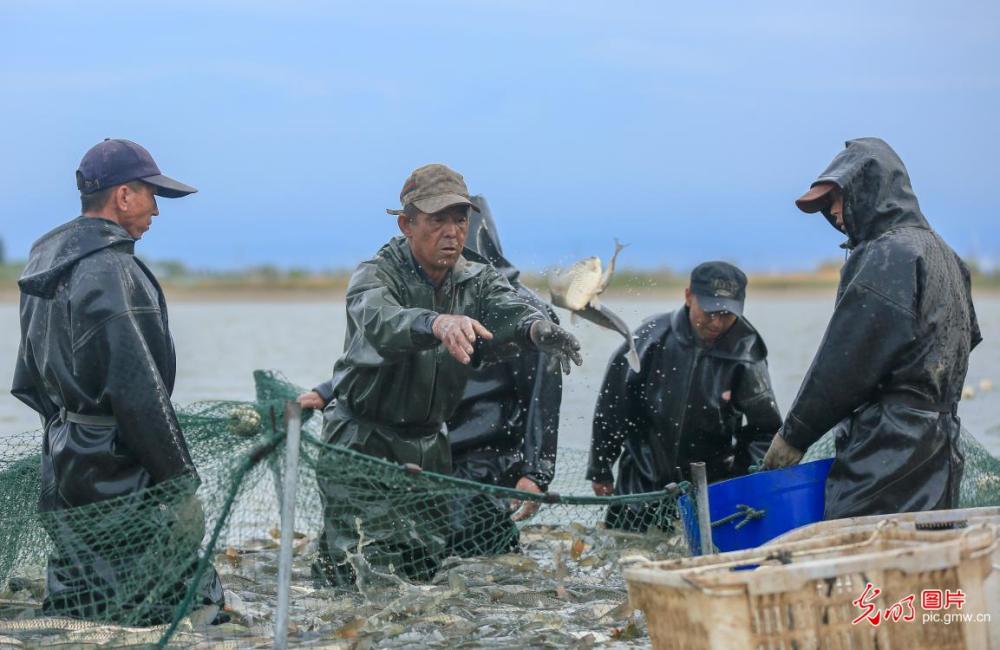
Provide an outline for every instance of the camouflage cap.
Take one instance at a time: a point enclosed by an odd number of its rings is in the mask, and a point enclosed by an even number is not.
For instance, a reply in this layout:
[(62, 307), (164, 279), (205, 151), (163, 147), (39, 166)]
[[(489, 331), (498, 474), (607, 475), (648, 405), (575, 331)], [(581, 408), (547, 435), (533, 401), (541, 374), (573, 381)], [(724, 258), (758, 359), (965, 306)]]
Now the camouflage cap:
[[(400, 194), (400, 202), (402, 207), (412, 204), (419, 210), (427, 214), (432, 214), (455, 205), (467, 205), (479, 212), (478, 207), (470, 200), (468, 190), (462, 175), (442, 164), (435, 163), (422, 166), (413, 171), (405, 182)], [(387, 214), (400, 215), (404, 213), (403, 209), (386, 209)]]

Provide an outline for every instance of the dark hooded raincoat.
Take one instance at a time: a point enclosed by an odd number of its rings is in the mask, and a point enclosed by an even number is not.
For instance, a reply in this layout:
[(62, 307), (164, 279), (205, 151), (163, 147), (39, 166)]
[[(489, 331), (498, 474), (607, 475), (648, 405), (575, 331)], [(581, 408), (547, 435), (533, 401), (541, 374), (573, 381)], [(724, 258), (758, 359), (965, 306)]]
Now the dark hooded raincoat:
[[(180, 578), (194, 569), (205, 523), (194, 493), (199, 481), (170, 401), (175, 375), (175, 356), (163, 293), (151, 271), (134, 255), (134, 241), (120, 225), (100, 218), (80, 217), (51, 231), (35, 243), (20, 281), (21, 340), (11, 393), (39, 413), (44, 424), (39, 510), (56, 550), (48, 564), (45, 612), (150, 623), (170, 620), (173, 608), (184, 594), (184, 582), (149, 602), (142, 576), (161, 578), (165, 544), (184, 562), (174, 568)], [(222, 589), (213, 569), (202, 584), (204, 601), (222, 604)], [(81, 424), (67, 420), (66, 412), (88, 416), (113, 416), (114, 424)], [(135, 530), (147, 530), (151, 537), (139, 539)], [(106, 508), (92, 505), (114, 499)]]
[[(348, 326), (343, 356), (335, 363), (331, 400), (324, 413), (324, 438), (327, 442), (398, 463), (412, 463), (432, 472), (451, 473), (452, 467), (445, 423), (459, 405), (472, 369), (530, 343), (529, 326), (543, 315), (515, 292), (507, 281), (485, 260), (466, 250), (439, 288), (433, 287), (418, 267), (405, 237), (399, 236), (387, 243), (372, 260), (362, 263), (351, 278), (347, 293)], [(393, 508), (373, 510), (356, 497), (361, 487), (355, 482), (338, 479), (335, 466), (319, 471), (326, 512), (320, 565), (329, 580), (340, 585), (355, 578), (343, 559), (357, 546), (356, 517), (363, 520), (365, 538), (372, 541), (364, 550), (370, 564), (385, 569), (388, 563), (415, 579), (430, 579), (445, 551), (450, 523), (445, 513), (448, 504), (433, 502), (413, 503), (405, 513), (402, 501), (396, 500)], [(462, 314), (478, 320), (495, 335), (491, 342), (478, 344), (470, 366), (456, 361), (431, 332), (431, 324), (438, 314)], [(419, 522), (423, 534), (417, 535), (399, 521)]]
[[(769, 377), (766, 345), (755, 329), (742, 317), (709, 348), (700, 344), (690, 324), (689, 311), (685, 308), (649, 319), (636, 332), (636, 345), (641, 364), (638, 375), (629, 368), (623, 344), (612, 357), (600, 392), (594, 416), (588, 480), (609, 483), (613, 481), (612, 465), (619, 462), (615, 494), (621, 495), (663, 490), (669, 483), (689, 479), (689, 463), (704, 461), (710, 483), (746, 473), (750, 465), (762, 459), (781, 421)], [(642, 530), (650, 524), (650, 515), (640, 506), (609, 509), (607, 525)]]
[[(531, 479), (544, 491), (552, 480), (555, 468), (563, 377), (558, 365), (550, 365), (548, 356), (533, 348), (520, 348), (513, 356), (472, 371), (462, 399), (447, 425), (453, 460), (453, 475), (483, 483), (513, 487), (522, 476)], [(452, 550), (461, 555), (503, 552), (517, 546), (518, 532), (505, 503), (480, 495), (464, 507), (454, 509), (454, 516), (462, 530), (456, 537)], [(507, 279), (520, 297), (558, 325), (556, 314), (538, 295), (518, 281), (519, 271), (504, 257), (497, 230), (487, 203), (481, 195), (471, 198), (481, 210), (472, 216), (465, 246), (490, 262), (497, 271)]]
[(835, 309), (819, 348), (781, 431), (785, 441), (803, 451), (845, 418), (849, 418), (837, 439), (837, 454), (826, 484), (826, 518), (837, 518), (956, 507), (964, 460), (958, 448), (960, 425), (957, 410), (972, 348), (981, 340), (971, 296), (969, 271), (953, 250), (932, 230), (920, 209), (902, 161), (884, 141), (874, 138), (851, 140), (815, 182), (833, 182), (843, 191), (843, 217), (850, 253), (842, 272)]

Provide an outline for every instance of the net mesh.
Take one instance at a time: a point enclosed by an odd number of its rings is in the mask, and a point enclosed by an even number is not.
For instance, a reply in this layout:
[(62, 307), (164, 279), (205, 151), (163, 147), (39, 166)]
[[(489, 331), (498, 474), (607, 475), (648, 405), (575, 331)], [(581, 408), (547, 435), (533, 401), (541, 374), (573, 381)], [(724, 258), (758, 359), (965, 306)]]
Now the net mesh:
[[(403, 467), (321, 442), (319, 418), (305, 413), (296, 490), (296, 526), (293, 548), (290, 630), (295, 643), (323, 645), (332, 641), (361, 640), (386, 645), (452, 645), (456, 640), (555, 643), (625, 639), (644, 633), (628, 607), (619, 561), (630, 553), (668, 558), (688, 553), (677, 511), (677, 499), (686, 488), (626, 497), (593, 498), (585, 478), (586, 453), (561, 448), (549, 495), (534, 495)], [(202, 482), (175, 480), (135, 494), (58, 512), (38, 513), (41, 432), (6, 437), (0, 461), (0, 642), (42, 647), (55, 644), (133, 646), (156, 644), (184, 646), (224, 641), (242, 646), (271, 645), (276, 607), (280, 517), (285, 464), (284, 404), (301, 391), (276, 373), (257, 372), (257, 400), (201, 402), (178, 408), (178, 416)], [(513, 500), (538, 500), (541, 507), (533, 517), (515, 525), (511, 518)], [(226, 595), (224, 612), (203, 597), (217, 572)], [(609, 509), (634, 513), (628, 530), (605, 528)], [(46, 576), (60, 580), (60, 597), (46, 597)]]
[[(630, 556), (679, 557), (689, 553), (679, 520), (678, 499), (689, 487), (626, 497), (592, 497), (585, 478), (586, 452), (561, 448), (549, 495), (534, 495), (408, 468), (322, 443), (319, 418), (305, 413), (296, 488), (296, 524), (293, 547), (290, 631), (295, 644), (312, 645), (364, 642), (381, 646), (451, 646), (463, 643), (559, 645), (645, 637), (644, 624), (629, 608), (620, 565)], [(192, 645), (221, 642), (246, 647), (271, 645), (276, 608), (280, 518), (285, 462), (284, 404), (301, 391), (276, 373), (257, 372), (254, 402), (220, 401), (197, 403), (178, 409), (178, 417), (202, 479), (199, 485), (179, 479), (133, 495), (58, 512), (38, 513), (41, 433), (33, 432), (6, 437), (0, 461), (0, 644), (97, 646)], [(1000, 505), (1000, 462), (965, 431), (961, 443), (966, 458), (961, 507)], [(516, 524), (510, 518), (515, 500), (537, 500), (541, 505), (534, 517)], [(227, 602), (222, 612), (202, 596), (217, 574)], [(806, 461), (834, 454), (831, 436), (811, 447)], [(45, 598), (46, 575), (59, 579), (61, 597)]]

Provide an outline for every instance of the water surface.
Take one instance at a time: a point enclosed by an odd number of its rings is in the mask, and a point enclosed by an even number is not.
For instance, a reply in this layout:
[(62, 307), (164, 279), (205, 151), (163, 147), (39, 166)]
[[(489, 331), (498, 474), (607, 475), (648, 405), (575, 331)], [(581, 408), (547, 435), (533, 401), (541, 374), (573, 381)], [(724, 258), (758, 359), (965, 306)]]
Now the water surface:
[[(173, 303), (170, 309), (171, 326), (177, 346), (178, 370), (174, 401), (181, 403), (207, 399), (253, 399), (252, 371), (257, 368), (279, 369), (293, 381), (310, 387), (329, 377), (334, 362), (343, 345), (345, 326), (344, 301), (324, 302)], [(782, 413), (788, 410), (825, 329), (833, 304), (832, 295), (755, 295), (751, 292), (745, 313), (767, 342), (772, 380)], [(1000, 362), (995, 341), (1000, 341), (1000, 295), (977, 296), (976, 305), (985, 341), (972, 355), (967, 383), (977, 389), (975, 398), (961, 402), (960, 413), (964, 424), (995, 455), (1000, 455)], [(566, 311), (558, 310), (564, 324), (582, 340), (584, 365), (566, 379), (561, 420), (560, 445), (570, 447), (588, 447), (593, 409), (609, 356), (621, 342), (621, 337), (582, 320), (571, 325)], [(0, 435), (37, 428), (38, 418), (9, 394), (18, 342), (17, 305), (0, 303)], [(682, 300), (631, 299), (618, 297), (604, 301), (634, 328), (647, 316), (678, 308)], [(999, 389), (981, 393), (977, 385), (985, 378), (997, 383)]]

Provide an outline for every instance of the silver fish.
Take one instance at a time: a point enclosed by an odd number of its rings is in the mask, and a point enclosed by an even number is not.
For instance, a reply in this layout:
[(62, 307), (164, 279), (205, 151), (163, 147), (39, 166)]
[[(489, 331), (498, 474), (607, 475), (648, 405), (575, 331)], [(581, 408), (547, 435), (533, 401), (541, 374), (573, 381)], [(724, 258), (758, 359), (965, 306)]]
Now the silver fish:
[(596, 256), (577, 261), (565, 271), (557, 270), (549, 275), (548, 280), (552, 304), (568, 310), (573, 314), (607, 329), (617, 332), (624, 337), (628, 345), (627, 360), (631, 369), (635, 372), (639, 372), (640, 364), (633, 335), (624, 320), (599, 302), (598, 297), (607, 287), (614, 272), (617, 258), (622, 249), (626, 247), (615, 238), (615, 251), (606, 269), (602, 272), (600, 259)]

